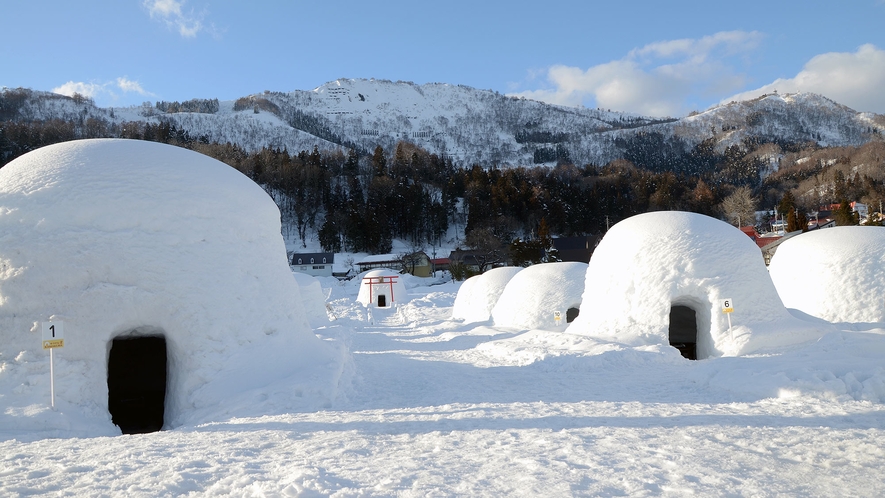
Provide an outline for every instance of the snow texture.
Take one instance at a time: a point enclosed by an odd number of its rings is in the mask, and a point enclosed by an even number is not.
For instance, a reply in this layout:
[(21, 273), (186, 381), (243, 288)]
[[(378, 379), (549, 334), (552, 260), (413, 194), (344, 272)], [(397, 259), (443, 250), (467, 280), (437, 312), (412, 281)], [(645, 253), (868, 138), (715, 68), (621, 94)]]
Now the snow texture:
[[(566, 329), (570, 333), (602, 337), (627, 344), (669, 344), (669, 321), (671, 306), (687, 306), (695, 311), (697, 324), (697, 354), (699, 358), (744, 354), (817, 339), (823, 334), (822, 326), (794, 318), (786, 309), (776, 291), (757, 247), (749, 237), (730, 225), (706, 216), (688, 212), (652, 212), (631, 217), (613, 226), (595, 250), (588, 266), (580, 316)], [(725, 299), (730, 299), (734, 309), (731, 331), (721, 303)]]
[[(333, 397), (345, 361), (338, 347), (315, 337), (307, 323), (298, 286), (288, 267), (277, 207), (262, 189), (231, 167), (193, 151), (151, 142), (107, 139), (74, 141), (41, 148), (16, 159), (0, 170), (0, 406), (0, 426), (34, 425), (79, 430), (86, 434), (115, 432), (108, 412), (107, 361), (113, 339), (120, 336), (161, 335), (166, 338), (168, 363), (165, 423), (167, 427), (234, 414), (252, 414), (253, 397), (273, 393), (280, 408), (324, 405)], [(63, 320), (66, 345), (55, 354), (56, 405), (62, 417), (49, 413), (48, 352), (41, 350), (40, 321)]]
[(482, 274), (467, 279), (459, 292), (454, 304), (452, 317), (468, 323), (486, 321), (490, 319), (492, 311), (508, 283), (516, 274), (524, 269), (520, 267), (501, 267), (491, 269)]
[(293, 276), (298, 284), (305, 314), (309, 322), (311, 327), (316, 328), (329, 324), (329, 319), (326, 306), (327, 295), (323, 288), (320, 280), (315, 277), (301, 272), (293, 271)]
[(360, 287), (357, 301), (365, 306), (377, 306), (379, 302), (379, 297), (383, 296), (386, 307), (392, 306), (394, 304), (401, 301), (407, 301), (407, 292), (403, 276), (392, 270), (382, 269), (378, 269), (367, 272), (359, 277)]
[(885, 228), (877, 227), (846, 226), (808, 232), (792, 238), (780, 245), (769, 266), (770, 275), (784, 303), (788, 307), (831, 322), (847, 322), (856, 324), (885, 322), (885, 305), (882, 300), (885, 295)]
[[(568, 325), (566, 315), (570, 308), (580, 308), (588, 265), (580, 262), (559, 262), (534, 265), (524, 269), (513, 276), (498, 299), (491, 313), (494, 324), (498, 326), (525, 329), (539, 329), (555, 331), (564, 331)], [(556, 321), (554, 315), (555, 310), (560, 312), (560, 321)]]
[[(831, 332), (813, 344), (757, 355), (689, 361), (665, 344), (632, 347), (591, 337), (546, 331), (518, 332), (485, 324), (468, 325), (450, 318), (459, 283), (411, 287), (410, 300), (394, 309), (374, 310), (378, 323), (369, 322), (367, 309), (355, 300), (361, 283), (355, 279), (331, 288), (330, 305), (338, 319), (317, 333), (341, 338), (350, 345), (357, 374), (329, 408), (230, 418), (149, 434), (113, 437), (78, 437), (76, 430), (27, 430), (20, 425), (0, 424), (0, 496), (50, 495), (164, 497), (189, 496), (345, 497), (496, 496), (759, 496), (882, 496), (885, 492), (885, 379), (885, 330)], [(256, 400), (256, 413), (269, 408), (275, 398)], [(23, 413), (15, 422), (40, 415)]]

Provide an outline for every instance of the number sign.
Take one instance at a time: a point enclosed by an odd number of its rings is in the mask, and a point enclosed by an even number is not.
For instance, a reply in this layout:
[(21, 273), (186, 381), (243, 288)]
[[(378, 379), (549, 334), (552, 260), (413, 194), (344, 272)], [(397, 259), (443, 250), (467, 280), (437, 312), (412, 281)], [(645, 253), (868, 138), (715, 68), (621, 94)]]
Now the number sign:
[(61, 321), (52, 321), (48, 322), (42, 322), (42, 349), (64, 348), (64, 323)]
[(732, 299), (728, 298), (727, 298), (720, 301), (723, 313), (730, 313), (734, 312), (734, 304)]

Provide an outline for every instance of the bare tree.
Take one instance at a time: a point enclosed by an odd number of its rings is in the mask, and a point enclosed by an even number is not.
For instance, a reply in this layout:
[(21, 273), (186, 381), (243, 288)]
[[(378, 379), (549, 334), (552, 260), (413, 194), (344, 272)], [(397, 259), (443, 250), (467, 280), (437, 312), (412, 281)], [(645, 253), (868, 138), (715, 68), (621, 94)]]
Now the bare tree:
[(755, 225), (756, 220), (755, 216), (756, 202), (749, 187), (743, 186), (737, 188), (733, 193), (725, 198), (719, 206), (723, 214), (730, 223), (738, 227)]

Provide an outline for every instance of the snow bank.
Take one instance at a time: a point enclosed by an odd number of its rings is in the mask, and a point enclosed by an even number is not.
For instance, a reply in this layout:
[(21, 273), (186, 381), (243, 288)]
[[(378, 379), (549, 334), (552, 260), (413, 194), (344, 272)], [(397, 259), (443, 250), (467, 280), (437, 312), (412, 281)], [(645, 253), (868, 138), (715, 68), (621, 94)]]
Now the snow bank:
[[(492, 311), (491, 315), (495, 325), (525, 329), (538, 329), (556, 331), (564, 331), (568, 324), (567, 315), (568, 309), (580, 309), (588, 265), (580, 262), (559, 262), (533, 265), (517, 273), (507, 284)], [(558, 323), (554, 317), (555, 310), (561, 313)]]
[[(16, 427), (82, 429), (87, 433), (115, 432), (108, 409), (108, 363), (114, 338), (126, 336), (164, 336), (167, 346), (167, 373), (164, 425), (217, 419), (221, 414), (261, 414), (257, 399), (265, 399), (270, 391), (279, 406), (317, 406), (327, 403), (335, 393), (344, 355), (333, 344), (319, 340), (308, 327), (298, 286), (288, 267), (277, 207), (261, 188), (229, 166), (197, 153), (158, 143), (123, 140), (84, 140), (48, 146), (22, 156), (0, 169), (0, 403), (4, 408), (0, 423), (5, 428)], [(56, 403), (59, 413), (49, 412), (49, 353), (41, 349), (40, 321), (63, 320), (66, 346), (56, 352)]]
[(372, 305), (377, 306), (383, 302), (383, 307), (387, 307), (396, 302), (402, 302), (407, 300), (407, 292), (403, 276), (392, 270), (382, 269), (378, 269), (367, 272), (360, 277), (360, 286), (356, 301), (366, 306)]
[(297, 272), (293, 271), (293, 276), (298, 284), (304, 310), (311, 327), (315, 328), (330, 324), (327, 312), (326, 303), (327, 296), (319, 279), (305, 273)]
[[(743, 354), (812, 340), (822, 335), (821, 326), (798, 320), (789, 313), (779, 298), (756, 245), (740, 231), (725, 223), (703, 215), (683, 212), (655, 212), (635, 216), (616, 224), (606, 235), (594, 252), (587, 270), (581, 313), (566, 331), (572, 333), (604, 337), (631, 345), (668, 344), (671, 306), (687, 306), (696, 313), (698, 358)], [(730, 332), (727, 317), (722, 311), (720, 300), (731, 299), (735, 310), (731, 317), (734, 327)]]
[(785, 305), (831, 322), (851, 322), (856, 323), (885, 322), (885, 305), (882, 298), (885, 293), (885, 227), (838, 227), (801, 234), (783, 243), (778, 249), (769, 266), (770, 275)]
[(518, 267), (500, 267), (489, 270), (482, 274), (467, 279), (462, 285), (454, 302), (452, 317), (467, 322), (479, 322), (488, 320), (494, 307), (509, 281), (524, 268)]

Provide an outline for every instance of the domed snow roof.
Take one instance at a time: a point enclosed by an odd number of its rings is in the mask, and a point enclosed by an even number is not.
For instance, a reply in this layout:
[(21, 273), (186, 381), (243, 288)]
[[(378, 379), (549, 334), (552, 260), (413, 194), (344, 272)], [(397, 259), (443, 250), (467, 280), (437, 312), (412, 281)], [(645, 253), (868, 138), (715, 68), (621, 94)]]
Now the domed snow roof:
[(809, 232), (789, 239), (779, 246), (769, 266), (771, 277), (785, 305), (831, 322), (851, 322), (856, 323), (885, 322), (885, 241), (885, 228), (852, 226), (831, 228)]
[[(569, 309), (580, 309), (588, 264), (579, 262), (559, 262), (553, 263), (537, 264), (526, 268), (514, 275), (508, 283), (493, 309), (491, 314), (495, 325), (525, 329), (538, 329), (556, 331), (564, 331), (568, 324), (567, 316)], [(558, 323), (553, 314), (560, 311), (560, 319)]]
[[(188, 420), (188, 413), (198, 411), (211, 418), (212, 409), (231, 402), (237, 394), (265, 385), (269, 376), (282, 380), (313, 364), (317, 378), (335, 353), (312, 333), (305, 318), (298, 287), (288, 267), (278, 208), (262, 189), (236, 170), (207, 156), (173, 146), (133, 140), (82, 140), (45, 147), (24, 155), (0, 169), (0, 362), (20, 358), (0, 369), (0, 384), (17, 381), (16, 372), (49, 370), (44, 351), (40, 350), (39, 322), (51, 319), (64, 321), (66, 343), (57, 356), (69, 365), (56, 371), (57, 398), (108, 422), (108, 355), (115, 337), (148, 335), (165, 337), (168, 359), (168, 381), (165, 412), (166, 424)], [(48, 403), (48, 391), (26, 386), (4, 400), (7, 405)], [(294, 394), (300, 380), (292, 379)]]
[(406, 300), (407, 292), (403, 276), (393, 270), (383, 269), (378, 269), (367, 272), (362, 278), (357, 298), (357, 302), (367, 306), (371, 303), (376, 306), (386, 307), (396, 302), (402, 302)]
[(460, 288), (453, 305), (453, 318), (463, 320), (467, 322), (479, 322), (488, 320), (494, 307), (509, 281), (524, 268), (518, 267), (498, 267), (487, 271), (481, 275), (477, 275), (466, 280)]
[[(782, 303), (771, 281), (758, 248), (746, 234), (723, 222), (700, 214), (681, 212), (653, 212), (628, 218), (612, 227), (595, 250), (588, 267), (580, 314), (567, 332), (608, 337), (627, 344), (669, 344), (671, 311), (690, 310), (695, 314), (697, 358), (742, 353), (809, 339), (814, 332), (790, 315)], [(734, 328), (729, 332), (727, 316), (722, 311), (721, 300), (728, 298), (735, 308), (732, 317)]]

